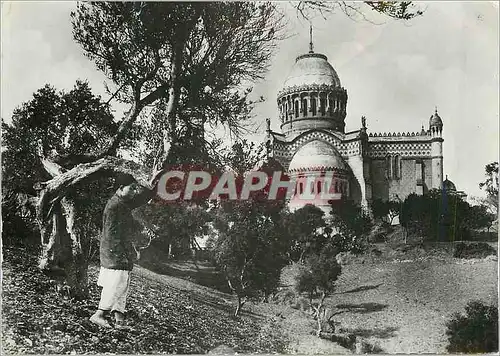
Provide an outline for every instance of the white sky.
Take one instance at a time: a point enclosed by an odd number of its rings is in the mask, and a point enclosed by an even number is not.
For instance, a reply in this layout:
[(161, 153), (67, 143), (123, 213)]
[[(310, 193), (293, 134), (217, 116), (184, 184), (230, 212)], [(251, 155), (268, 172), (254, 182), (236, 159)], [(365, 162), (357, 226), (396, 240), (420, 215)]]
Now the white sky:
[[(371, 16), (380, 26), (362, 21), (352, 21), (342, 14), (333, 15), (327, 20), (320, 18), (313, 19), (315, 52), (325, 53), (336, 70), (349, 95), (346, 122), (348, 131), (359, 128), (361, 115), (366, 116), (369, 132), (419, 131), (422, 124), (428, 125), (428, 120), (436, 105), (444, 123), (444, 171), (460, 190), (465, 190), (470, 196), (483, 195), (477, 184), (483, 180), (485, 164), (498, 160), (499, 132), (499, 16), (497, 2), (429, 2), (420, 4), (427, 9), (424, 16), (407, 23)], [(69, 13), (76, 7), (74, 2), (2, 2), (2, 55), (1, 116), (9, 122), (14, 107), (30, 99), (34, 91), (48, 83), (60, 89), (70, 89), (78, 78), (89, 80), (94, 91), (106, 97), (103, 84), (106, 79), (83, 54), (79, 46), (73, 41)], [(309, 24), (292, 16), (289, 25), (292, 36), (281, 43), (267, 77), (254, 87), (255, 96), (263, 95), (267, 101), (259, 105), (255, 113), (257, 122), (262, 123), (260, 134), (249, 136), (254, 140), (262, 140), (265, 127), (265, 117), (271, 117), (273, 130), (279, 130), (276, 102), (276, 95), (298, 55), (308, 51)]]

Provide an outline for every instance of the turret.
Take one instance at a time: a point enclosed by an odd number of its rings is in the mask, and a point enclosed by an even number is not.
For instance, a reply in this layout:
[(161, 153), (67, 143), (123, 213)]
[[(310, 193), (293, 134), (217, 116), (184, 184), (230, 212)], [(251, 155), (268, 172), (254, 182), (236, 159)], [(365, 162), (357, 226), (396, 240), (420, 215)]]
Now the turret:
[(443, 140), (442, 136), (443, 128), (443, 123), (441, 118), (438, 113), (436, 108), (434, 114), (430, 117), (429, 122), (429, 128), (431, 136), (431, 148), (432, 170), (432, 188), (438, 189), (442, 189), (443, 181)]

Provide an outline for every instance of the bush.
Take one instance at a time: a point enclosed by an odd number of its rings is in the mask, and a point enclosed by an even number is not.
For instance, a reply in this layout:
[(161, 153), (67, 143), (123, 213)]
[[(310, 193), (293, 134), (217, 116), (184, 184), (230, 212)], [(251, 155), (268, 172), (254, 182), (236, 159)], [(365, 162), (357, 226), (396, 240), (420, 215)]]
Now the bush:
[(302, 270), (297, 279), (296, 290), (300, 293), (306, 293), (310, 303), (310, 307), (313, 311), (314, 316), (317, 322), (317, 327), (316, 333), (319, 337), (323, 331), (329, 328), (334, 329), (333, 324), (332, 315), (327, 315), (327, 309), (324, 303), (325, 299), (335, 290), (335, 283), (341, 273), (341, 266), (337, 261), (336, 257), (338, 250), (335, 246), (326, 245), (319, 255), (309, 257), (306, 264), (307, 268)]
[(458, 313), (454, 314), (451, 320), (446, 323), (447, 329), (446, 334), (448, 337), (449, 344), (447, 347), (447, 352), (458, 353), (477, 353), (498, 352), (498, 308), (494, 306), (487, 306), (478, 301), (471, 301), (465, 308), (466, 312), (465, 316)]
[(387, 236), (388, 234), (394, 230), (390, 224), (386, 222), (381, 221), (374, 224), (368, 236), (368, 241), (371, 243), (379, 243), (386, 242)]
[(423, 195), (410, 194), (403, 203), (400, 218), (401, 225), (405, 228), (409, 236), (421, 236), (427, 241), (443, 242), (450, 241), (462, 241), (470, 239), (470, 233), (479, 218), (480, 211), (476, 209), (472, 209), (469, 203), (460, 196), (456, 194), (431, 188), (427, 194)]
[(496, 255), (497, 253), (495, 249), (486, 243), (484, 242), (471, 243), (467, 244), (462, 242), (455, 244), (454, 248), (453, 257), (458, 258), (463, 258), (467, 259), (476, 258), (482, 258), (486, 257), (490, 255)]

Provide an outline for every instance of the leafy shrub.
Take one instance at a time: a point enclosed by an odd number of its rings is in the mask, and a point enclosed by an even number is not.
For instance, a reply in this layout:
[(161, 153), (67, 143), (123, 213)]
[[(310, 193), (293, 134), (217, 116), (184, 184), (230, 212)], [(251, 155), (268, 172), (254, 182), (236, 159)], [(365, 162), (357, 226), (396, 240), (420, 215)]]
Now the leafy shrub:
[(450, 321), (446, 323), (447, 329), (446, 334), (448, 337), (449, 344), (447, 347), (447, 352), (459, 353), (477, 353), (498, 352), (498, 308), (494, 306), (487, 306), (478, 301), (471, 301), (465, 308), (466, 314), (465, 316), (458, 313), (455, 313)]
[(485, 242), (470, 243), (468, 244), (460, 242), (455, 245), (454, 248), (453, 257), (458, 258), (463, 258), (467, 259), (476, 258), (483, 258), (490, 255), (497, 255), (496, 250)]
[(356, 254), (364, 253), (367, 247), (367, 239), (372, 227), (372, 220), (363, 208), (357, 205), (353, 201), (341, 199), (343, 200), (332, 201), (331, 206), (332, 209), (330, 223), (326, 232), (330, 235), (330, 240), (332, 244), (336, 246), (339, 250), (338, 252), (350, 252)]
[(308, 204), (284, 217), (286, 220), (284, 224), (290, 243), (290, 249), (289, 253), (291, 261), (302, 261), (309, 256), (320, 252), (325, 242), (325, 236), (320, 233), (320, 229), (326, 226), (324, 219), (324, 212), (316, 206)]
[(368, 241), (372, 243), (377, 243), (386, 242), (387, 237), (388, 233), (392, 232), (394, 230), (390, 224), (386, 222), (381, 221), (374, 224), (369, 233), (368, 237)]
[(332, 315), (327, 315), (324, 300), (334, 291), (336, 282), (341, 273), (341, 266), (337, 261), (336, 257), (338, 250), (334, 245), (326, 245), (319, 255), (311, 256), (308, 258), (306, 266), (297, 277), (297, 281), (296, 288), (298, 293), (306, 293), (309, 299), (310, 307), (313, 311), (314, 316), (317, 322), (317, 328), (316, 333), (319, 337), (323, 331), (328, 328), (333, 328), (333, 324)]

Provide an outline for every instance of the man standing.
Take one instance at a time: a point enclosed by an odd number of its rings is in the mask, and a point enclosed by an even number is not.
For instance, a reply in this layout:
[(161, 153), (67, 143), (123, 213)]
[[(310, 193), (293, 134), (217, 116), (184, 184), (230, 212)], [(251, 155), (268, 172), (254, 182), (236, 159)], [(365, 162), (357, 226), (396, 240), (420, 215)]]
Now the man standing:
[(114, 316), (116, 329), (125, 329), (124, 319), (126, 302), (129, 289), (131, 273), (136, 255), (133, 243), (135, 236), (140, 232), (140, 226), (133, 217), (132, 210), (147, 202), (153, 193), (135, 182), (127, 185), (122, 185), (108, 202), (104, 210), (103, 219), (103, 229), (100, 241), (100, 271), (98, 285), (103, 288), (98, 309), (89, 320), (98, 325), (108, 328), (112, 327), (105, 318), (105, 312), (111, 312)]

